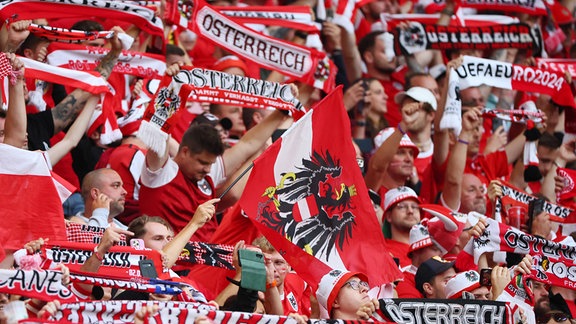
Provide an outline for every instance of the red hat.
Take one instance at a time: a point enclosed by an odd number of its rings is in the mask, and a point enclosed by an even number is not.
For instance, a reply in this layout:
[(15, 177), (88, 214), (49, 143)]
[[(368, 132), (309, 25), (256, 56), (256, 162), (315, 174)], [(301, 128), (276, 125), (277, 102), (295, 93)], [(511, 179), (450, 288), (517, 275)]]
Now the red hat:
[[(381, 130), (374, 138), (375, 148), (379, 148), (382, 144), (396, 129), (392, 127)], [(413, 151), (413, 155), (415, 159), (418, 156), (419, 152), (418, 148), (411, 140), (407, 135), (403, 135), (398, 148), (411, 148)]]
[(480, 287), (480, 278), (479, 273), (473, 270), (462, 272), (457, 274), (449, 280), (446, 284), (446, 293), (448, 299), (456, 299), (461, 298), (464, 291), (471, 292), (476, 289)]
[(328, 318), (331, 312), (333, 303), (342, 287), (350, 278), (355, 276), (360, 278), (363, 281), (369, 282), (367, 276), (359, 272), (352, 272), (344, 270), (336, 270), (336, 269), (329, 272), (323, 276), (319, 284), (316, 292), (316, 296), (320, 307), (322, 318)]
[(423, 204), (419, 206), (425, 211), (435, 216), (428, 221), (428, 229), (432, 242), (436, 244), (441, 251), (443, 255), (452, 249), (456, 244), (464, 228), (466, 221), (466, 215), (453, 212), (449, 209), (440, 205), (428, 204)]
[(241, 69), (244, 73), (244, 75), (247, 75), (247, 70), (248, 70), (246, 65), (241, 59), (236, 56), (232, 55), (228, 55), (221, 58), (214, 63), (213, 68), (215, 70), (219, 71), (223, 71), (228, 68), (236, 67)]

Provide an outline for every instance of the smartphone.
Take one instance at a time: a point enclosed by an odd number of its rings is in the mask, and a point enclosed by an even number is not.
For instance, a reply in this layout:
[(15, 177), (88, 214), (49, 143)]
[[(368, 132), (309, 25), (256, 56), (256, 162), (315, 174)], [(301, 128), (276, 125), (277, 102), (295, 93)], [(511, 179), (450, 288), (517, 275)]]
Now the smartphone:
[(528, 205), (528, 216), (527, 225), (528, 229), (527, 230), (530, 235), (532, 231), (532, 229), (533, 219), (538, 215), (544, 211), (544, 207), (546, 202), (545, 200), (541, 198), (537, 198), (530, 201)]
[(139, 265), (141, 274), (142, 277), (149, 278), (154, 278), (154, 279), (158, 278), (158, 274), (155, 267), (153, 260), (148, 259), (144, 259), (139, 261)]
[(333, 20), (334, 16), (334, 9), (332, 8), (326, 8), (326, 20), (330, 22)]
[(481, 286), (490, 287), (492, 286), (491, 279), (491, 275), (492, 269), (490, 268), (485, 268), (480, 270), (480, 284)]
[(239, 261), (241, 268), (242, 279), (241, 280), (241, 287), (247, 289), (265, 292), (266, 290), (266, 268), (264, 262), (264, 255), (260, 252), (244, 249), (238, 250)]
[(134, 238), (130, 240), (130, 246), (135, 249), (138, 250), (143, 250), (145, 249), (145, 245), (143, 240), (141, 239), (134, 239)]
[(363, 78), (360, 82), (362, 83), (363, 93), (362, 99), (357, 103), (356, 110), (359, 115), (362, 115), (365, 105), (365, 100), (366, 94), (369, 89), (368, 88), (368, 82), (364, 79)]

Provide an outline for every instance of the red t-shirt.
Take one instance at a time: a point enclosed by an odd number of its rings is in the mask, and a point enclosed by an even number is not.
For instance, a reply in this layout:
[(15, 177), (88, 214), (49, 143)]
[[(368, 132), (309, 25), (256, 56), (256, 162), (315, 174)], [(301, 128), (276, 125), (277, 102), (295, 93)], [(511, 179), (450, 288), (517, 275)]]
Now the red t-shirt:
[[(198, 206), (208, 200), (213, 199), (215, 190), (212, 178), (207, 175), (203, 180), (196, 182), (192, 181), (186, 178), (173, 160), (168, 159), (166, 165), (161, 169), (154, 172), (147, 170), (143, 172), (141, 178), (140, 203), (140, 207), (142, 214), (159, 216), (168, 221), (176, 233), (180, 232), (188, 223), (193, 216)], [(217, 219), (214, 217), (192, 236), (191, 240), (204, 242), (208, 242), (218, 226)]]
[(405, 243), (399, 242), (395, 240), (389, 239), (385, 239), (386, 246), (388, 250), (388, 252), (392, 254), (394, 258), (398, 258), (400, 262), (400, 267), (402, 268), (411, 265), (412, 262), (410, 258), (408, 257), (409, 245)]
[[(398, 295), (398, 298), (424, 298), (420, 292), (416, 289), (415, 284), (415, 274), (408, 270), (413, 267), (411, 265), (403, 270), (404, 280), (398, 283), (396, 287), (396, 291)], [(412, 269), (415, 271), (418, 269)]]
[(509, 176), (508, 159), (505, 150), (502, 149), (484, 156), (485, 155), (478, 155), (472, 159), (467, 159), (465, 173), (471, 173), (477, 176), (484, 184), (488, 185), (492, 179), (504, 179)]
[(311, 312), (310, 305), (310, 298), (311, 289), (296, 273), (288, 273), (284, 280), (284, 297), (282, 301), (284, 313), (286, 316), (292, 313), (297, 313), (303, 315), (310, 316)]

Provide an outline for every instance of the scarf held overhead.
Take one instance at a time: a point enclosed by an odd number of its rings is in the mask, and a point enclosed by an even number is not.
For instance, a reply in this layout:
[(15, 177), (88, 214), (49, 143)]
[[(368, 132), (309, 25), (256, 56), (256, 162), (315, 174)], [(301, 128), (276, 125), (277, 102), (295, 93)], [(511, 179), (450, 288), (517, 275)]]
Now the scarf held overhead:
[(72, 0), (12, 0), (0, 2), (0, 18), (4, 20), (15, 17), (19, 19), (29, 19), (44, 18), (49, 19), (78, 18), (95, 17), (128, 22), (136, 25), (145, 32), (149, 34), (163, 36), (163, 27), (162, 20), (155, 15), (154, 11), (148, 8), (126, 2), (107, 0), (76, 1)]
[(216, 45), (220, 46), (241, 57), (268, 69), (274, 70), (325, 91), (328, 92), (334, 88), (336, 68), (324, 53), (311, 48), (300, 46), (261, 34), (238, 23), (233, 19), (220, 13), (206, 4), (202, 1), (198, 1), (195, 5), (193, 18), (188, 28)]
[[(143, 250), (138, 250), (131, 247), (113, 246), (108, 253), (103, 256), (102, 264), (99, 271), (117, 277), (124, 278), (141, 277), (139, 261), (146, 259), (151, 259), (154, 263), (156, 271), (160, 276), (163, 273), (162, 260), (159, 252), (147, 249)], [(41, 266), (44, 268), (50, 268), (53, 264), (62, 263), (66, 265), (71, 272), (82, 273), (81, 266), (92, 256), (95, 245), (70, 242), (51, 242), (42, 246), (42, 255), (47, 261)]]
[(539, 36), (534, 34), (528, 25), (523, 23), (477, 27), (443, 26), (424, 24), (417, 22), (411, 22), (408, 28), (403, 28), (397, 27), (395, 32), (396, 48), (401, 51), (404, 55), (409, 55), (429, 49), (438, 50), (451, 50), (474, 49), (487, 50), (505, 48), (514, 48), (531, 50), (537, 53), (539, 52), (539, 44), (543, 43)]
[(544, 70), (534, 67), (517, 65), (499, 61), (468, 56), (464, 56), (462, 65), (455, 70), (458, 75), (460, 89), (464, 89), (474, 86), (479, 86), (483, 84), (504, 89), (543, 93), (551, 96), (553, 101), (557, 104), (561, 106), (576, 108), (571, 89), (561, 74), (556, 73), (548, 70)]
[[(100, 62), (101, 58), (105, 56), (109, 51), (109, 49), (97, 47), (79, 45), (56, 43), (51, 43), (48, 48), (47, 63), (51, 65), (78, 71), (93, 71)], [(160, 55), (130, 51), (122, 51), (118, 58), (117, 62), (114, 66), (112, 72), (131, 75), (145, 79), (160, 79), (165, 73), (166, 65), (164, 57)]]

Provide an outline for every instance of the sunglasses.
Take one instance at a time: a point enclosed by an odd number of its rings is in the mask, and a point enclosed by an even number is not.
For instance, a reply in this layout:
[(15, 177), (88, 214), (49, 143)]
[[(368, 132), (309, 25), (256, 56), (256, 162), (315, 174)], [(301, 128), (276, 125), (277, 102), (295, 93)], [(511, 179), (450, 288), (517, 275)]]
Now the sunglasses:
[(569, 317), (564, 313), (550, 313), (543, 315), (538, 321), (539, 324), (543, 324), (547, 323), (552, 319), (557, 322), (563, 322), (569, 320)]

